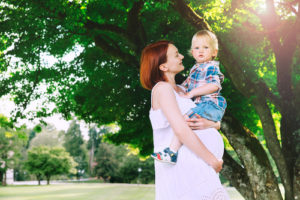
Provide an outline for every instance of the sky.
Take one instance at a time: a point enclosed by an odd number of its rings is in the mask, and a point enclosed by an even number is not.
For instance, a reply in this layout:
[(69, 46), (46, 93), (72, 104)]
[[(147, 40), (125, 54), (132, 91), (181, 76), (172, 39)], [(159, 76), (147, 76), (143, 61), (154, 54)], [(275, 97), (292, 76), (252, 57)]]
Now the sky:
[[(67, 121), (63, 119), (62, 115), (58, 114), (56, 114), (50, 117), (44, 118), (44, 121), (51, 124), (55, 126), (57, 130), (62, 130), (67, 131), (71, 122), (72, 121)], [(10, 101), (8, 96), (6, 96), (1, 98), (0, 99), (0, 114), (2, 114), (7, 117), (11, 117), (10, 113), (15, 107), (15, 106), (14, 102)], [(37, 119), (33, 121), (29, 121), (29, 120), (24, 119), (19, 121), (18, 125), (26, 124), (27, 128), (31, 129), (39, 123), (39, 120)], [(81, 131), (85, 139), (88, 139), (88, 125), (81, 121), (80, 124)]]
[[(44, 121), (51, 124), (55, 126), (57, 130), (62, 130), (67, 131), (71, 122), (72, 121), (67, 121), (63, 119), (63, 118), (60, 114), (56, 114), (50, 117), (44, 118)], [(1, 98), (0, 99), (0, 114), (2, 114), (7, 117), (11, 117), (10, 113), (15, 107), (15, 106), (14, 102), (10, 101), (8, 96), (6, 96)], [(17, 125), (19, 125), (26, 124), (27, 128), (31, 129), (36, 126), (39, 122), (39, 120), (37, 119), (33, 121), (28, 121), (30, 120), (22, 119), (24, 120), (20, 120)], [(88, 139), (88, 125), (81, 121), (80, 124), (80, 128), (82, 133), (84, 137), (84, 139)]]

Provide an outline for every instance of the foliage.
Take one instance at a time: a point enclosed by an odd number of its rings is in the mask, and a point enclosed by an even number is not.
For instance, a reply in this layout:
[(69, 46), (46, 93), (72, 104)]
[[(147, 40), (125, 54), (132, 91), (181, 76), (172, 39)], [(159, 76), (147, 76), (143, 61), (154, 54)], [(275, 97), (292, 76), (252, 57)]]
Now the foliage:
[(65, 139), (63, 144), (67, 152), (71, 153), (70, 154), (78, 165), (76, 167), (77, 172), (76, 173), (76, 177), (79, 179), (83, 174), (87, 172), (87, 165), (88, 167), (87, 158), (87, 151), (80, 129), (80, 125), (75, 122), (77, 121), (73, 121), (70, 125), (67, 131), (64, 136)]
[(97, 164), (95, 167), (95, 172), (98, 178), (102, 177), (105, 181), (110, 181), (110, 179), (114, 180), (117, 173), (118, 166), (119, 164), (115, 154), (114, 151), (115, 146), (104, 143), (102, 143), (99, 147), (99, 149), (96, 155), (95, 154), (96, 159), (95, 160)]
[(57, 147), (61, 147), (63, 146), (64, 138), (64, 133), (62, 132), (57, 131), (54, 125), (50, 125), (50, 124), (46, 126), (43, 126), (41, 131), (40, 133), (36, 133), (33, 129), (30, 133), (30, 139), (29, 148), (40, 146)]
[[(7, 169), (12, 169), (17, 166), (19, 161), (18, 159), (21, 155), (21, 151), (23, 147), (27, 141), (27, 135), (24, 129), (20, 129), (18, 130), (7, 127), (0, 125), (0, 175), (1, 181), (3, 185), (6, 185), (6, 182), (3, 176), (3, 174), (5, 174)], [(9, 123), (7, 118), (3, 117), (5, 116), (0, 116), (3, 120), (4, 121)]]
[(28, 157), (26, 162), (25, 163), (26, 169), (31, 173), (35, 175), (36, 175), (38, 182), (39, 180), (39, 185), (42, 177), (45, 176), (49, 185), (51, 176), (55, 175), (66, 174), (72, 172), (74, 172), (74, 168), (76, 165), (73, 159), (63, 148), (59, 147), (54, 147), (40, 146), (38, 147), (34, 147), (30, 150), (28, 152)]
[(117, 146), (107, 143), (102, 142), (99, 146), (96, 154), (95, 155), (95, 160), (97, 164), (95, 167), (95, 172), (98, 177), (110, 182), (138, 183), (150, 183), (154, 181), (154, 163), (152, 157), (144, 160), (140, 160), (139, 156), (135, 154), (130, 153), (130, 150), (123, 146)]
[(140, 160), (138, 156), (133, 154), (129, 154), (123, 161), (123, 162), (120, 167), (120, 177), (122, 177), (122, 182), (129, 183), (145, 183), (143, 184), (149, 183), (153, 183), (154, 181), (154, 161), (151, 157), (145, 160)]

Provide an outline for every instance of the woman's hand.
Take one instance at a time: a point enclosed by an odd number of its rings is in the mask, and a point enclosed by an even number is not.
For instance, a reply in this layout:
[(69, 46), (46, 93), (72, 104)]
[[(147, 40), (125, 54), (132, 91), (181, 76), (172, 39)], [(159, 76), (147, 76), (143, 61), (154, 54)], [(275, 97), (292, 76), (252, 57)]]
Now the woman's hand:
[(216, 172), (217, 173), (218, 173), (222, 170), (223, 160), (221, 159), (219, 159), (211, 165), (212, 167)]
[(201, 117), (197, 114), (195, 114), (196, 118), (193, 118), (189, 119), (191, 118), (186, 119), (186, 121), (189, 127), (194, 130), (198, 130), (210, 128), (216, 128), (218, 131), (220, 128), (220, 122), (214, 122)]

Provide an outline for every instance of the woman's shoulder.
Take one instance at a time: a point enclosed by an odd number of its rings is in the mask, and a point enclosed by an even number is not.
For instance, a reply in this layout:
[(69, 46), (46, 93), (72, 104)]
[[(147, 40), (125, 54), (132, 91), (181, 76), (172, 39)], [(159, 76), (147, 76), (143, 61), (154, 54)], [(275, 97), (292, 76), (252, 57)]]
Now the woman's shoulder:
[(163, 81), (161, 81), (157, 83), (156, 84), (152, 89), (152, 93), (155, 92), (161, 92), (165, 91), (172, 90), (172, 87), (170, 83)]

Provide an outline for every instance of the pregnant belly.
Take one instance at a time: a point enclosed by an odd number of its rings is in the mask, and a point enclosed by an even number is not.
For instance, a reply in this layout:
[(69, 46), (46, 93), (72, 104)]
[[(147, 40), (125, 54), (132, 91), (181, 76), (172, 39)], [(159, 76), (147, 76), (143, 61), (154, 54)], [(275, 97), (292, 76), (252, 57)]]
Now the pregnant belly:
[[(194, 130), (194, 133), (199, 137), (203, 144), (207, 147), (210, 152), (214, 154), (217, 158), (221, 159), (223, 155), (224, 151), (224, 146), (223, 139), (220, 134), (216, 129), (212, 128), (208, 129), (202, 130)], [(162, 151), (162, 150), (170, 145), (173, 136), (174, 136), (173, 132), (171, 128), (165, 128), (167, 129), (163, 129), (154, 131), (154, 152)]]
[(199, 130), (194, 131), (196, 134), (207, 148), (212, 153), (219, 159), (221, 159), (223, 155), (224, 151), (224, 144), (223, 139), (219, 132), (216, 129), (210, 128), (211, 129)]

